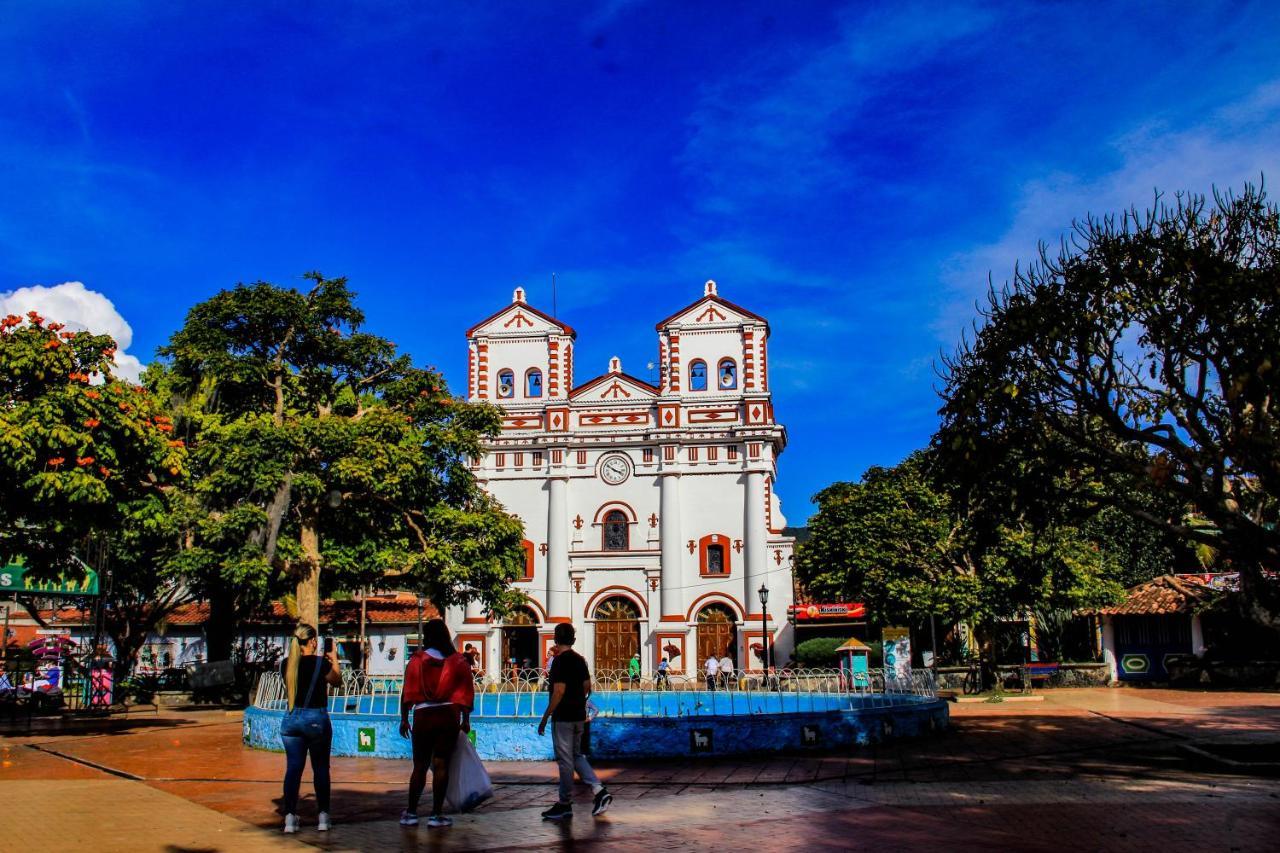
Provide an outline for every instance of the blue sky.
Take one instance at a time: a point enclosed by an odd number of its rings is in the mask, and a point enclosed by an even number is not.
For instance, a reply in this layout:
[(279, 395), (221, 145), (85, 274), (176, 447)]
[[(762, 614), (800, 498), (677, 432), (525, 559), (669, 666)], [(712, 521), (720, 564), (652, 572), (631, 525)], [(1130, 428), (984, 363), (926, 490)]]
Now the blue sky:
[(44, 292), (18, 289), (76, 281), (111, 300), (130, 352), (146, 362), (195, 302), (242, 279), (292, 284), (308, 269), (349, 276), (375, 330), (464, 386), (464, 328), (504, 304), (519, 283), (537, 306), (550, 308), (550, 273), (558, 273), (560, 315), (578, 329), (577, 377), (596, 375), (616, 353), (637, 376), (657, 354), (653, 323), (700, 295), (703, 280), (715, 277), (723, 295), (770, 318), (776, 411), (790, 431), (778, 488), (791, 523), (803, 523), (814, 491), (922, 447), (936, 426), (935, 363), (972, 319), (974, 299), (1078, 216), (1149, 203), (1153, 188), (1202, 190), (1280, 174), (1280, 6), (1273, 3), (798, 4), (735, 2), (470, 3), (70, 3), (10, 4), (0, 18), (0, 302)]

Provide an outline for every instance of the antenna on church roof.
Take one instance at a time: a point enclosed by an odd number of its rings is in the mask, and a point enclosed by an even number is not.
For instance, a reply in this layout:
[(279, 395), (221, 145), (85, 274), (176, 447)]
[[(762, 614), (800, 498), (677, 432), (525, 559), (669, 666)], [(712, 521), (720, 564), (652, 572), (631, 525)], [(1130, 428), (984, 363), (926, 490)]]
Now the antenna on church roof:
[(525, 291), (523, 287), (515, 287), (513, 294), (513, 303), (523, 304), (526, 300), (525, 295)]
[(717, 283), (713, 280), (709, 280), (705, 283), (704, 292), (704, 296), (712, 296), (717, 295)]
[(552, 314), (553, 318), (558, 318), (557, 311), (557, 298), (556, 275), (554, 271), (552, 274), (553, 310)]

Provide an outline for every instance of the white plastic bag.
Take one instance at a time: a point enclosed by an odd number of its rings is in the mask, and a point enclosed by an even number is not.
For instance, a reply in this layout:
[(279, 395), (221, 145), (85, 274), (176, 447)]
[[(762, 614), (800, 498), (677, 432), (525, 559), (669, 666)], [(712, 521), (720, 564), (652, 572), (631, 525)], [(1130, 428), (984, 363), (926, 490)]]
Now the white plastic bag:
[(453, 812), (468, 812), (493, 796), (493, 788), (488, 774), (466, 732), (459, 732), (459, 739), (450, 763), (448, 784), (446, 792), (446, 810)]

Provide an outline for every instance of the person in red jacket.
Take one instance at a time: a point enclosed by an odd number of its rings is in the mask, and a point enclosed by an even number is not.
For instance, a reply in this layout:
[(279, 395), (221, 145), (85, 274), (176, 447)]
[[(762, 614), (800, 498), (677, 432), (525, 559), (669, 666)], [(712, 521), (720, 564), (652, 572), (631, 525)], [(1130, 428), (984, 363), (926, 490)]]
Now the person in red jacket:
[(446, 827), (452, 825), (452, 820), (442, 814), (448, 783), (448, 767), (461, 731), (470, 731), (469, 718), (474, 702), (474, 686), (469, 659), (454, 648), (447, 626), (441, 619), (432, 619), (424, 627), (423, 645), (407, 662), (402, 693), (400, 734), (412, 738), (413, 771), (410, 778), (408, 806), (402, 813), (400, 823), (406, 827), (419, 824), (418, 805), (425, 786), (428, 767), (432, 770), (432, 813), (427, 822), (430, 827)]

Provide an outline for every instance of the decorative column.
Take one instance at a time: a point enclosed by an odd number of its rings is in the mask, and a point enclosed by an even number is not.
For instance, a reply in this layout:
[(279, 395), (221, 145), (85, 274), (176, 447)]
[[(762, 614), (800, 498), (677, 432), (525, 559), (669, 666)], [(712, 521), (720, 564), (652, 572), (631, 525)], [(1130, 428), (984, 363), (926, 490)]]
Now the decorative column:
[(660, 475), (660, 561), (661, 567), (660, 590), (661, 616), (684, 616), (684, 602), (682, 586), (682, 540), (680, 506), (680, 476), (678, 472), (667, 471)]
[(549, 478), (548, 543), (546, 593), (545, 604), (549, 621), (558, 618), (571, 619), (569, 590), (570, 584), (568, 555), (569, 551), (567, 505), (567, 476), (553, 476)]
[(1102, 637), (1103, 657), (1108, 669), (1110, 683), (1116, 683), (1118, 679), (1118, 663), (1114, 620), (1112, 616), (1103, 614), (1102, 619)]
[(767, 544), (765, 472), (761, 470), (749, 470), (746, 475), (745, 506), (745, 563), (743, 605), (748, 612), (758, 612), (759, 600), (758, 590), (762, 583), (767, 585)]

